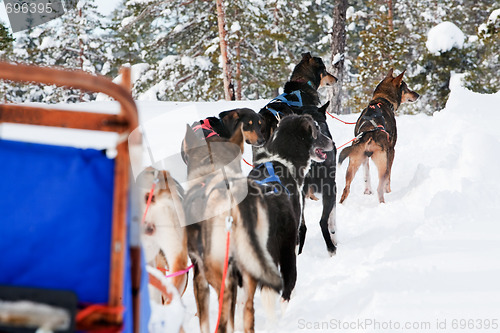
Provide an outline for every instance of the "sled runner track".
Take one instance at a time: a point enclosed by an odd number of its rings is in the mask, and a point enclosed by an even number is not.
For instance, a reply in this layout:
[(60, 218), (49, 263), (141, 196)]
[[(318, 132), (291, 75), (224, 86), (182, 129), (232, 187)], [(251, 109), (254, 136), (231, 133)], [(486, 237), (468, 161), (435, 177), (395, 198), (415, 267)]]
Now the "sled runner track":
[[(124, 284), (126, 271), (125, 258), (129, 251), (127, 247), (127, 208), (129, 204), (128, 194), (130, 186), (129, 165), (130, 161), (128, 144), (135, 145), (141, 145), (141, 136), (132, 131), (138, 127), (138, 118), (136, 105), (130, 93), (130, 68), (122, 68), (122, 85), (117, 85), (106, 77), (94, 75), (81, 71), (0, 62), (0, 79), (16, 82), (55, 85), (60, 87), (73, 88), (87, 91), (103, 93), (117, 100), (120, 104), (120, 114), (108, 114), (54, 109), (27, 105), (5, 104), (0, 104), (0, 123), (13, 123), (112, 132), (120, 134), (116, 147), (117, 153), (115, 158), (112, 212), (111, 247), (111, 254), (109, 284), (108, 292), (109, 296), (107, 304), (101, 307), (95, 306), (95, 311), (85, 311), (86, 317), (76, 323), (79, 330), (90, 330), (99, 327), (115, 328), (119, 329), (123, 324), (124, 316), (123, 312)], [(130, 247), (132, 266), (132, 291), (138, 291), (141, 277), (140, 258), (140, 248)], [(134, 331), (138, 333), (138, 292), (133, 292)], [(90, 305), (87, 309), (94, 306)]]

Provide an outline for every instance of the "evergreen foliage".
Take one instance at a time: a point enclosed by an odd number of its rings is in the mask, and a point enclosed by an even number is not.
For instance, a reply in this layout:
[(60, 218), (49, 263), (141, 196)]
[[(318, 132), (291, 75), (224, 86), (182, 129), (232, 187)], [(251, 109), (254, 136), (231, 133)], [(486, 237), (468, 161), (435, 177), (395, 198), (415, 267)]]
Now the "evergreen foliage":
[[(80, 0), (74, 10), (70, 10), (62, 17), (28, 31), (13, 35), (0, 23), (0, 57), (11, 61), (67, 67), (117, 77), (120, 66), (127, 64), (132, 65), (133, 93), (135, 99), (185, 101), (212, 101), (224, 98), (215, 1), (197, 0), (122, 0), (109, 18), (103, 18), (97, 10), (95, 0)], [(400, 112), (430, 114), (444, 108), (448, 94), (448, 83), (451, 72), (467, 73), (465, 83), (468, 88), (483, 93), (493, 93), (500, 89), (499, 69), (500, 21), (496, 0), (454, 0), (452, 5), (446, 0), (393, 0), (393, 26), (389, 25), (389, 0), (351, 0), (347, 11), (345, 67), (343, 109), (348, 112), (359, 112), (367, 103), (375, 86), (392, 66), (396, 73), (406, 70), (405, 81), (422, 96), (416, 103), (406, 105)], [(289, 77), (293, 66), (301, 59), (301, 53), (308, 51), (323, 58), (328, 65), (333, 22), (332, 15), (335, 2), (324, 0), (230, 0), (225, 2), (228, 50), (237, 99), (273, 98)], [(11, 85), (6, 90), (2, 84), (3, 98), (8, 101), (73, 102), (94, 99), (93, 95), (41, 86)], [(427, 33), (433, 26), (446, 21), (452, 22), (460, 28), (467, 37), (464, 48), (453, 48), (439, 54), (431, 54), (426, 47)]]

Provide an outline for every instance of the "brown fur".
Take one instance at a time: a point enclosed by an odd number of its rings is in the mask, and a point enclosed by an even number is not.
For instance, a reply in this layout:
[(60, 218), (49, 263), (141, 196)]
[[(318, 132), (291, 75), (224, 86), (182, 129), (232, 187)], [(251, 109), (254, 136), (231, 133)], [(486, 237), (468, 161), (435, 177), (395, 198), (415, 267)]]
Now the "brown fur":
[(369, 158), (371, 157), (378, 170), (379, 182), (377, 191), (380, 203), (385, 202), (384, 193), (391, 193), (390, 183), (391, 177), (391, 171), (395, 153), (395, 146), (397, 139), (395, 112), (403, 102), (414, 102), (419, 96), (416, 92), (409, 90), (403, 79), (404, 72), (394, 78), (392, 68), (375, 89), (372, 99), (368, 107), (364, 109), (357, 121), (355, 129), (355, 136), (365, 133), (349, 147), (345, 148), (340, 155), (338, 163), (342, 163), (345, 158), (349, 157), (349, 165), (346, 174), (346, 184), (340, 202), (343, 203), (349, 194), (351, 183), (359, 167), (363, 164), (365, 169), (365, 194), (372, 194), (369, 173)]

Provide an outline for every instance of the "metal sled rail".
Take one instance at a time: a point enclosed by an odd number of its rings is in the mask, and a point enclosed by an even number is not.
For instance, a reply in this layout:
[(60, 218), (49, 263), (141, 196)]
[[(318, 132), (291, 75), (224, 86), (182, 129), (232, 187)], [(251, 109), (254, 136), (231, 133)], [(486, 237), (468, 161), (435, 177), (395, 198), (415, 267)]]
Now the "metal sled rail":
[[(93, 75), (79, 70), (68, 70), (27, 65), (4, 63), (0, 62), (0, 79), (24, 83), (37, 83), (104, 93), (120, 102), (121, 109), (119, 115), (75, 111), (37, 107), (28, 105), (0, 104), (0, 123), (14, 123), (113, 132), (119, 133), (123, 138), (130, 134), (138, 125), (138, 118), (136, 105), (130, 93), (130, 68), (122, 68), (122, 85), (117, 85), (106, 77)], [(121, 308), (123, 297), (124, 283), (127, 228), (126, 220), (127, 216), (128, 196), (130, 184), (129, 177), (129, 148), (126, 140), (120, 140), (117, 144), (117, 154), (115, 162), (112, 217), (111, 265), (110, 272), (109, 301), (107, 305), (94, 311), (86, 316), (86, 320), (78, 325), (78, 330), (91, 330), (100, 326), (115, 327), (119, 328), (123, 321), (123, 312)], [(136, 261), (138, 253), (132, 253), (133, 277), (132, 275), (133, 290), (138, 290), (138, 283), (140, 279), (140, 267)], [(138, 298), (134, 296), (134, 317), (137, 318)], [(140, 144), (141, 140), (140, 136), (128, 139), (131, 143)], [(136, 319), (134, 321), (136, 333), (138, 328)]]

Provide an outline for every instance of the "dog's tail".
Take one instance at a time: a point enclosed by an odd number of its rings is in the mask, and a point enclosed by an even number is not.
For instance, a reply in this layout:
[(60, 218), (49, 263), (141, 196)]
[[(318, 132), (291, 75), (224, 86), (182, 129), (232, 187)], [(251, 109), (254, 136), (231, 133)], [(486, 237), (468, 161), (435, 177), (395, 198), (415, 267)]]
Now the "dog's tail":
[(235, 252), (239, 266), (262, 284), (277, 291), (281, 290), (282, 284), (281, 277), (277, 267), (267, 249), (267, 245), (269, 225), (269, 220), (264, 202), (260, 200), (260, 195), (249, 184), (249, 191), (248, 195), (240, 205), (236, 213), (239, 215), (234, 226), (234, 232)]
[(347, 147), (342, 150), (339, 156), (339, 159), (338, 164), (341, 165), (346, 158), (350, 155), (354, 147), (354, 145)]

